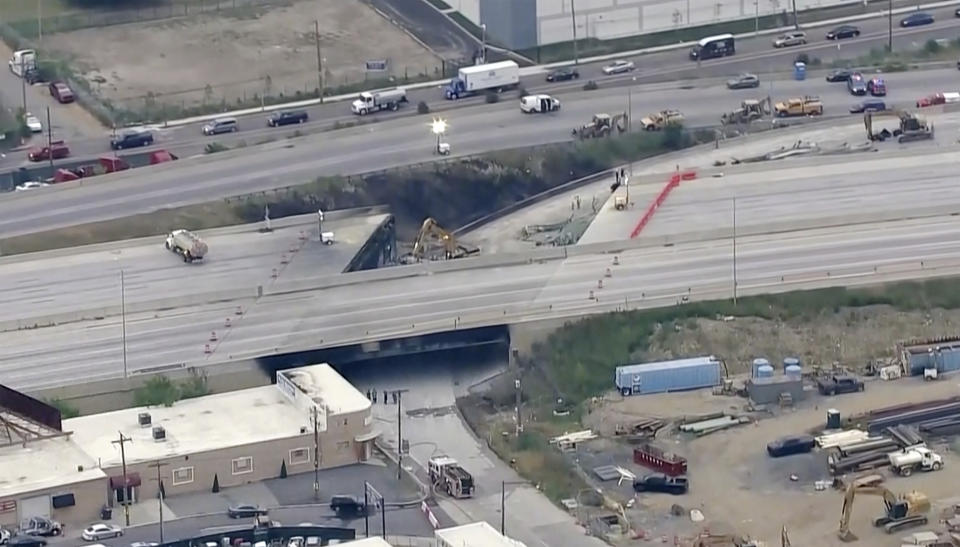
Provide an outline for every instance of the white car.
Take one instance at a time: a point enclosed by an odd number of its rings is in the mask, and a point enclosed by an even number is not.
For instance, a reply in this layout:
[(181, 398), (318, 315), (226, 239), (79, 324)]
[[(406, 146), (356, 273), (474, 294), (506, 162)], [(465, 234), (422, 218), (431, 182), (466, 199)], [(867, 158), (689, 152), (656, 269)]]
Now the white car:
[(29, 181), (15, 187), (15, 191), (26, 191), (46, 187), (50, 185), (42, 182), (33, 181)]
[(104, 523), (97, 523), (91, 525), (84, 529), (81, 535), (82, 539), (86, 541), (94, 541), (109, 538), (115, 538), (123, 535), (123, 531), (121, 527), (117, 525)]
[(28, 112), (27, 112), (25, 116), (25, 123), (32, 133), (39, 133), (43, 131), (43, 127), (39, 119), (35, 116)]
[(602, 72), (606, 75), (618, 74), (632, 71), (636, 68), (634, 63), (631, 61), (618, 60), (606, 65), (602, 68)]

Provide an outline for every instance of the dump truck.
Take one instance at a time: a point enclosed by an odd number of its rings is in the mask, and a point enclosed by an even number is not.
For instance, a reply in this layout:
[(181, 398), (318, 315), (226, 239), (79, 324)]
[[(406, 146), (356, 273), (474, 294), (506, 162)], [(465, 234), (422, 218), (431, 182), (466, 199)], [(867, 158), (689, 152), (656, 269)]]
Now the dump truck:
[(460, 466), (456, 460), (447, 456), (438, 456), (430, 459), (428, 463), (428, 470), (431, 481), (434, 487), (455, 498), (468, 498), (473, 496), (474, 484), (472, 475)]
[(362, 115), (383, 110), (391, 110), (396, 111), (404, 103), (408, 102), (405, 90), (399, 88), (395, 89), (371, 92), (363, 92), (359, 94), (358, 99), (354, 100), (351, 105), (351, 109), (354, 114)]
[(627, 113), (620, 113), (612, 116), (605, 113), (599, 113), (594, 115), (590, 123), (581, 126), (572, 130), (572, 135), (581, 139), (610, 136), (615, 128), (620, 133), (626, 132), (627, 118)]
[(743, 124), (758, 120), (770, 114), (770, 101), (768, 97), (765, 99), (744, 99), (737, 110), (721, 114), (721, 123), (725, 125), (730, 124)]
[(823, 105), (819, 97), (815, 96), (805, 96), (792, 98), (775, 104), (774, 109), (776, 116), (781, 117), (823, 115)]
[(668, 109), (653, 113), (641, 119), (641, 124), (644, 130), (651, 131), (661, 130), (668, 125), (682, 125), (684, 118), (680, 111), (672, 109)]
[(902, 476), (910, 476), (914, 470), (919, 469), (925, 471), (937, 471), (943, 468), (943, 459), (940, 455), (925, 447), (911, 447), (899, 452), (890, 453), (889, 456), (890, 465), (893, 470)]
[(514, 88), (519, 85), (519, 65), (513, 61), (498, 62), (465, 67), (459, 69), (457, 76), (452, 79), (444, 89), (444, 95), (449, 100), (454, 100), (490, 90), (498, 92)]
[(179, 229), (169, 233), (165, 241), (165, 247), (169, 250), (181, 256), (184, 262), (192, 262), (202, 260), (208, 251), (208, 246), (199, 236), (187, 230)]

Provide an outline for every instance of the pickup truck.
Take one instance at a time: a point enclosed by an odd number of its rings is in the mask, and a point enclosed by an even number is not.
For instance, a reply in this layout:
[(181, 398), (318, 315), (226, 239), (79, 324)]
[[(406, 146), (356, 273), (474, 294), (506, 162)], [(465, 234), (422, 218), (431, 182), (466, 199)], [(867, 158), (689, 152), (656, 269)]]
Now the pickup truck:
[(30, 161), (37, 162), (50, 159), (51, 155), (53, 159), (61, 159), (69, 156), (70, 152), (65, 142), (61, 140), (52, 142), (49, 146), (35, 147), (30, 149), (28, 153), (28, 158)]
[(810, 96), (791, 98), (786, 101), (778, 102), (774, 105), (775, 114), (779, 117), (798, 116), (823, 115), (823, 105), (821, 101), (818, 97)]
[(672, 477), (662, 473), (653, 473), (645, 476), (634, 481), (633, 488), (635, 492), (653, 492), (668, 493), (674, 495), (681, 495), (687, 493), (689, 486), (688, 479), (684, 476), (680, 476)]
[(817, 380), (817, 384), (819, 392), (824, 395), (833, 395), (843, 393), (848, 393), (864, 391), (865, 385), (858, 379), (851, 376), (828, 376)]

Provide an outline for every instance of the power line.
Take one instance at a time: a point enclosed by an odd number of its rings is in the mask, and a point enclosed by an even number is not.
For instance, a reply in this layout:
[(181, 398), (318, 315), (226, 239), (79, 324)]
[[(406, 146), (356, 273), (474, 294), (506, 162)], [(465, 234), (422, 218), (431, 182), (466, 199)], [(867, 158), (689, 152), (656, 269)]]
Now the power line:
[(125, 437), (122, 432), (118, 432), (120, 436), (118, 440), (111, 441), (112, 444), (119, 444), (121, 452), (122, 470), (123, 485), (122, 490), (123, 494), (121, 502), (124, 508), (125, 524), (128, 528), (130, 525), (130, 516), (129, 511), (130, 499), (130, 489), (128, 483), (128, 478), (125, 457), (125, 444), (128, 442), (133, 442), (133, 439), (129, 437)]

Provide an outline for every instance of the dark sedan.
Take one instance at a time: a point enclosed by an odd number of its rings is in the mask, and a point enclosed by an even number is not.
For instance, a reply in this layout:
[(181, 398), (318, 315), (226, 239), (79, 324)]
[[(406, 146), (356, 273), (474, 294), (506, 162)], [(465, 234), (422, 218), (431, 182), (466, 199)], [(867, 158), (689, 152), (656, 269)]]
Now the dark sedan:
[(827, 74), (826, 79), (827, 82), (847, 82), (850, 78), (854, 71), (850, 69), (838, 69), (834, 70)]
[(687, 493), (689, 486), (687, 478), (683, 476), (671, 477), (661, 473), (657, 473), (647, 475), (634, 481), (633, 488), (635, 492), (651, 492), (668, 493), (674, 495), (681, 495)]
[(901, 19), (900, 24), (901, 27), (912, 27), (932, 24), (935, 22), (935, 18), (930, 14), (922, 12), (918, 12)]
[(852, 106), (850, 109), (850, 113), (855, 113), (878, 112), (886, 110), (886, 105), (884, 101), (877, 99), (868, 99)]
[(268, 514), (268, 510), (252, 504), (241, 504), (239, 505), (228, 507), (228, 516), (231, 518), (250, 518)]
[(862, 33), (858, 27), (851, 25), (841, 25), (827, 32), (826, 39), (831, 40), (836, 40), (857, 37)]
[(546, 82), (555, 82), (573, 80), (579, 78), (579, 72), (575, 69), (564, 67), (548, 72), (546, 76)]
[(273, 127), (305, 123), (308, 119), (308, 115), (306, 111), (279, 111), (270, 116), (267, 121), (268, 126)]

